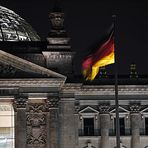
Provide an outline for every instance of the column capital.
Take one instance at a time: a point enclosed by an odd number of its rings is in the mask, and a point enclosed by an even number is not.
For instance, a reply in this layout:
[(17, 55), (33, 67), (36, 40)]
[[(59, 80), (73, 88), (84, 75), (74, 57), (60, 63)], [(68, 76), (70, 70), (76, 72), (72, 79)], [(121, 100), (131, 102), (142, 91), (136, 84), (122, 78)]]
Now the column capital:
[(59, 106), (59, 102), (60, 98), (58, 96), (54, 96), (52, 97), (48, 97), (46, 101), (48, 105), (49, 110), (50, 109), (54, 108), (58, 108)]
[(99, 106), (99, 110), (100, 114), (108, 114), (109, 113), (110, 105), (108, 104), (100, 104)]
[(28, 101), (28, 97), (24, 96), (16, 96), (14, 100), (13, 105), (15, 110), (18, 109), (22, 108), (26, 108), (27, 103)]
[(129, 107), (130, 109), (130, 113), (139, 113), (141, 108), (140, 104), (136, 103), (133, 103), (135, 104), (131, 104)]

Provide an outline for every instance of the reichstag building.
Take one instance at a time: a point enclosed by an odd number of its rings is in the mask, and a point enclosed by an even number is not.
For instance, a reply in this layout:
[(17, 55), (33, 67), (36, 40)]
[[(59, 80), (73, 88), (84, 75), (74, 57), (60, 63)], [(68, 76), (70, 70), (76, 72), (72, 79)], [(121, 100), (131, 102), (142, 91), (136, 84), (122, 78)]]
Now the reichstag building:
[[(75, 55), (70, 45), (70, 39), (66, 32), (64, 25), (64, 12), (56, 5), (49, 14), (51, 29), (47, 37), (47, 41), (42, 41), (33, 28), (26, 21), (13, 11), (0, 6), (0, 148), (116, 148), (116, 138), (115, 134), (116, 130), (115, 97), (114, 76), (107, 75), (105, 68), (102, 68), (97, 78), (92, 82), (86, 82), (82, 76), (77, 76), (73, 74), (73, 59)], [(138, 75), (135, 64), (131, 64), (129, 68), (129, 75), (123, 75), (119, 76), (118, 83), (119, 114), (120, 132), (120, 148), (148, 148), (148, 77), (144, 76)]]

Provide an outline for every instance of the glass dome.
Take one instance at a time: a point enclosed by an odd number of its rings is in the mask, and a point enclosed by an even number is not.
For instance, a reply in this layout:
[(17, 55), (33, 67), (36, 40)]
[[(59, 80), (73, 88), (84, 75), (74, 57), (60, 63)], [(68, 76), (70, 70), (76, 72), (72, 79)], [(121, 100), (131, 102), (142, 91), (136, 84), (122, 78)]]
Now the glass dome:
[(1, 6), (0, 7), (0, 41), (40, 41), (40, 38), (32, 27), (22, 18), (14, 12), (13, 11)]

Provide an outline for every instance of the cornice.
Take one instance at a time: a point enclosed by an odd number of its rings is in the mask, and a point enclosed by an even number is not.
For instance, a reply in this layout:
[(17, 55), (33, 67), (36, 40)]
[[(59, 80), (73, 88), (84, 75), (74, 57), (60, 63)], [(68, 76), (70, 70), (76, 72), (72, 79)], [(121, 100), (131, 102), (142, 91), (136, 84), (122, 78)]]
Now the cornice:
[(68, 93), (66, 92), (71, 93), (69, 92), (74, 93), (77, 91), (80, 91), (82, 88), (82, 84), (80, 83), (65, 83), (62, 88), (62, 92), (64, 93)]
[(41, 78), (40, 79), (34, 78), (35, 79), (31, 78), (32, 79), (28, 78), (30, 79), (0, 79), (0, 85), (1, 89), (3, 87), (29, 87), (27, 86), (32, 87), (62, 87), (64, 85), (65, 81), (65, 80), (58, 78), (43, 78), (45, 79)]
[[(61, 93), (75, 93), (75, 95), (113, 95), (115, 94), (114, 90), (115, 92), (115, 86), (113, 85), (83, 85), (80, 83), (75, 84), (71, 83), (67, 83), (65, 84), (64, 84), (61, 91), (63, 92)], [(119, 85), (118, 88), (118, 94), (121, 95), (139, 95), (143, 94), (144, 95), (148, 95), (148, 85)]]
[[(61, 78), (34, 78), (36, 79), (31, 78), (25, 79), (0, 79), (0, 89), (7, 88), (12, 88), (12, 87), (16, 88), (25, 87), (32, 87), (37, 88), (35, 87), (41, 88), (45, 88), (43, 87), (50, 88), (60, 88), (60, 92), (61, 96), (68, 94), (75, 96), (76, 98), (80, 96), (113, 96), (115, 95), (114, 88), (115, 88), (114, 85), (84, 85), (81, 83), (66, 83), (64, 82), (66, 81)], [(148, 96), (148, 85), (119, 85), (118, 88), (118, 92), (119, 96)]]
[[(77, 93), (76, 91), (75, 95), (100, 95), (100, 96), (104, 95), (108, 96), (116, 94), (115, 93), (115, 89), (114, 85), (101, 85), (103, 86), (99, 85), (101, 86), (82, 86), (82, 88), (78, 91), (77, 89)], [(119, 85), (118, 88), (118, 94), (121, 95), (148, 95), (148, 85), (126, 85), (122, 86), (124, 85)]]

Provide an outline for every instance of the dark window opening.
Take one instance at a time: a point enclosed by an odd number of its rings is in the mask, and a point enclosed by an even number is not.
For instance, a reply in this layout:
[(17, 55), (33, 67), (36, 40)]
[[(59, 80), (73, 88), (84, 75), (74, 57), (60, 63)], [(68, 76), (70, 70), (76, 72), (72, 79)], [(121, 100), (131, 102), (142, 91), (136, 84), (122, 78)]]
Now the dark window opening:
[(145, 134), (148, 135), (148, 118), (145, 118)]
[(84, 136), (94, 136), (94, 118), (84, 118)]
[[(125, 135), (125, 122), (124, 118), (119, 118), (120, 131), (120, 135), (123, 136)], [(116, 135), (116, 117), (114, 120), (115, 133)]]

